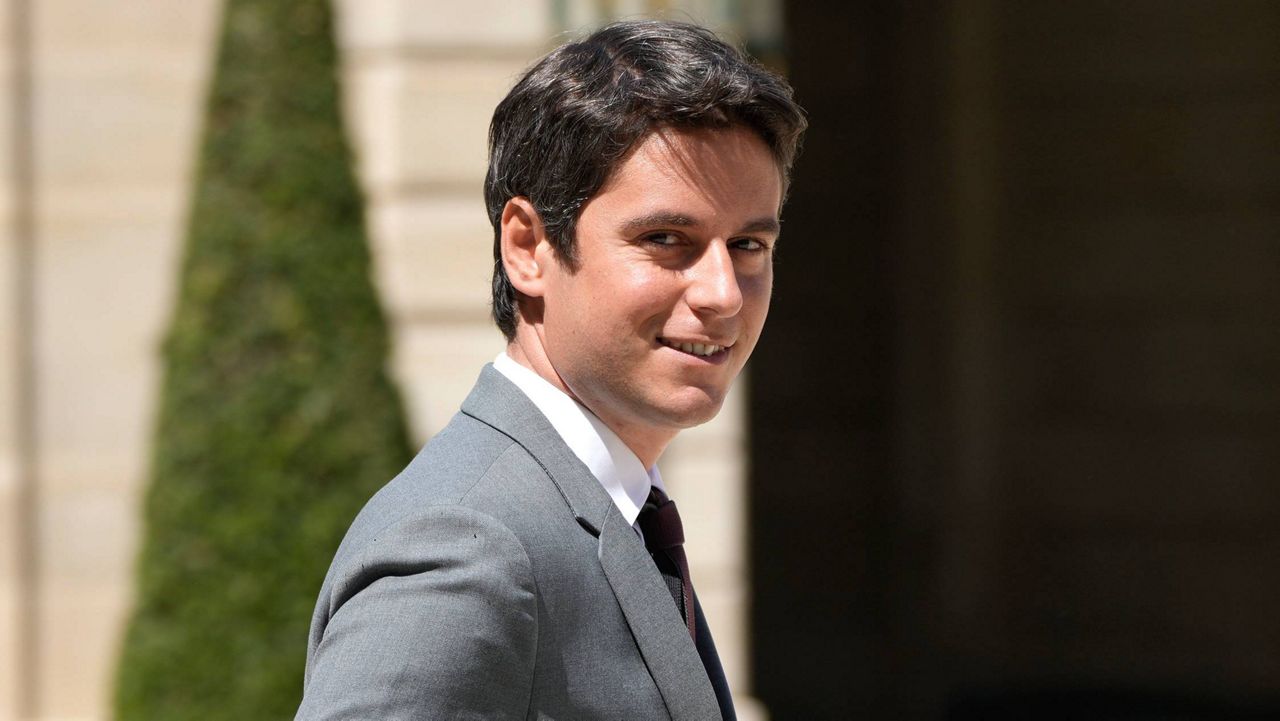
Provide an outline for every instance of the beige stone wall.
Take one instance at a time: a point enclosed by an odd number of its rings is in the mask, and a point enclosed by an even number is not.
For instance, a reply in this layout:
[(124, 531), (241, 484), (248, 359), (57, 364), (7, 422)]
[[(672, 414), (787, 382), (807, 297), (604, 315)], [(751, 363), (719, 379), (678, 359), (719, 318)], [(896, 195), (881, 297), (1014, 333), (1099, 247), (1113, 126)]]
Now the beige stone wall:
[[(34, 332), (19, 339), (12, 173), (0, 174), (0, 434), (0, 719), (19, 719), (21, 690), (30, 701), (25, 719), (106, 719), (114, 659), (132, 593), (132, 571), (159, 374), (158, 345), (168, 318), (219, 7), (217, 0), (0, 0), (0, 168), (11, 168), (13, 103), (10, 17), (20, 1), (32, 8), (34, 159), (35, 262), (27, 279), (34, 287)], [(593, 2), (586, 0), (497, 1), (337, 0), (345, 62), (346, 101), (368, 205), (377, 279), (394, 332), (394, 366), (419, 441), (438, 430), (456, 408), (481, 366), (502, 349), (502, 340), (486, 314), (492, 239), (481, 198), (488, 116), (520, 71), (567, 29), (674, 4), (688, 9), (679, 14), (725, 27), (724, 3)], [(664, 473), (688, 520), (693, 571), (745, 718), (762, 717), (746, 697), (747, 662), (742, 395), (734, 394), (718, 421), (683, 435), (662, 460)], [(17, 454), (22, 428), (33, 431), (37, 537), (27, 546), (20, 537)], [(22, 418), (17, 412), (19, 340), (34, 344), (34, 415)], [(22, 614), (34, 611), (34, 650), (24, 653), (18, 642)], [(18, 578), (24, 559), (33, 563), (35, 583)]]
[[(30, 1), (31, 93), (27, 110), (32, 116), (35, 183), (32, 188), (35, 255), (28, 279), (34, 289), (32, 343), (35, 359), (34, 395), (34, 416), (16, 420), (33, 426), (34, 476), (37, 506), (34, 545), (20, 548), (36, 571), (21, 587), (1, 575), (5, 598), (17, 593), (37, 604), (25, 610), (34, 643), (31, 655), (17, 659), (9, 634), (3, 637), (12, 692), (0, 704), (4, 713), (17, 715), (18, 684), (24, 689), (35, 718), (96, 718), (104, 715), (121, 623), (129, 601), (140, 483), (144, 476), (157, 371), (157, 343), (167, 317), (211, 39), (214, 3), (208, 0), (135, 0), (129, 3), (83, 0)], [(12, 298), (13, 274), (4, 275), (3, 295)], [(3, 513), (18, 512), (6, 496)]]

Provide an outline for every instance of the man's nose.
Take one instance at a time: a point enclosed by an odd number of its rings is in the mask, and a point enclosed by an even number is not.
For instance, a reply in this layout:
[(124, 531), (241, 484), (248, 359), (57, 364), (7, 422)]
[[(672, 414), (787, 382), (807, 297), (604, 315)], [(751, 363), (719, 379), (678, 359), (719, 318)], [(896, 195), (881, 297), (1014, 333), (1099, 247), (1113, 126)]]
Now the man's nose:
[(706, 248), (696, 263), (688, 270), (690, 281), (686, 296), (689, 305), (697, 314), (718, 317), (729, 317), (735, 315), (741, 310), (743, 298), (731, 252), (724, 242), (712, 242)]

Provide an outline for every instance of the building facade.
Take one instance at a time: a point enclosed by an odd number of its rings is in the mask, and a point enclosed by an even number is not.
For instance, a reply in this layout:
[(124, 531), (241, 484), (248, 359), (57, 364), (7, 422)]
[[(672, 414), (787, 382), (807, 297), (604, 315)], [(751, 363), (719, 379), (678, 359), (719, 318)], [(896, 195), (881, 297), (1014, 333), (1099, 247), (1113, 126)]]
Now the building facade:
[[(160, 374), (159, 345), (171, 312), (206, 90), (221, 12), (217, 0), (106, 2), (99, 0), (3, 0), (0, 4), (0, 304), (0, 575), (0, 719), (101, 719), (109, 715), (113, 668), (133, 592), (132, 566), (140, 535), (140, 510)], [(483, 365), (505, 345), (487, 315), (492, 236), (481, 197), (489, 114), (524, 68), (565, 36), (619, 17), (654, 15), (695, 20), (742, 39), (776, 37), (777, 15), (773, 3), (554, 0), (337, 0), (348, 125), (366, 198), (376, 278), (393, 331), (393, 366), (418, 442), (444, 426)], [(687, 519), (691, 563), (730, 678), (748, 718), (762, 716), (749, 699), (743, 395), (739, 390), (714, 423), (684, 434), (663, 458), (663, 472)]]

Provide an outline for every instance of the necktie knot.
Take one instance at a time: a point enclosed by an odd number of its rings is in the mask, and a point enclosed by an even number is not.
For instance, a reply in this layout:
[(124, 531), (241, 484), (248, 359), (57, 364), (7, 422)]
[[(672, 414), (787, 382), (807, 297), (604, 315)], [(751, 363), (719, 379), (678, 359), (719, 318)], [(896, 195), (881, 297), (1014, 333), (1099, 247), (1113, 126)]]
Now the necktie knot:
[(640, 529), (644, 537), (646, 546), (650, 551), (667, 550), (681, 546), (684, 542), (683, 528), (675, 502), (666, 497), (662, 492), (655, 488), (651, 492), (648, 501), (642, 509), (639, 518)]

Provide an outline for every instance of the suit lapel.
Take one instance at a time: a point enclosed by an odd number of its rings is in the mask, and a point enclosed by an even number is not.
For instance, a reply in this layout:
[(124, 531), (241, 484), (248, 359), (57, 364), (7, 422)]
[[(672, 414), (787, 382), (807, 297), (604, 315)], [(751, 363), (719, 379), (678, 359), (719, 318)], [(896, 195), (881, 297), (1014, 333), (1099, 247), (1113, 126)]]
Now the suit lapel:
[(637, 533), (626, 522), (600, 483), (571, 451), (552, 426), (520, 390), (488, 364), (462, 407), (463, 412), (503, 432), (526, 449), (544, 468), (583, 530), (598, 537), (600, 563), (641, 653), (674, 721), (701, 721), (720, 717), (716, 696), (694, 645), (678, 615), (674, 613), (670, 594)]
[(668, 590), (638, 535), (616, 509), (610, 509), (600, 535), (600, 559), (607, 578), (632, 631), (634, 637), (673, 719), (703, 720), (720, 717), (717, 700), (696, 648), (675, 608)]

